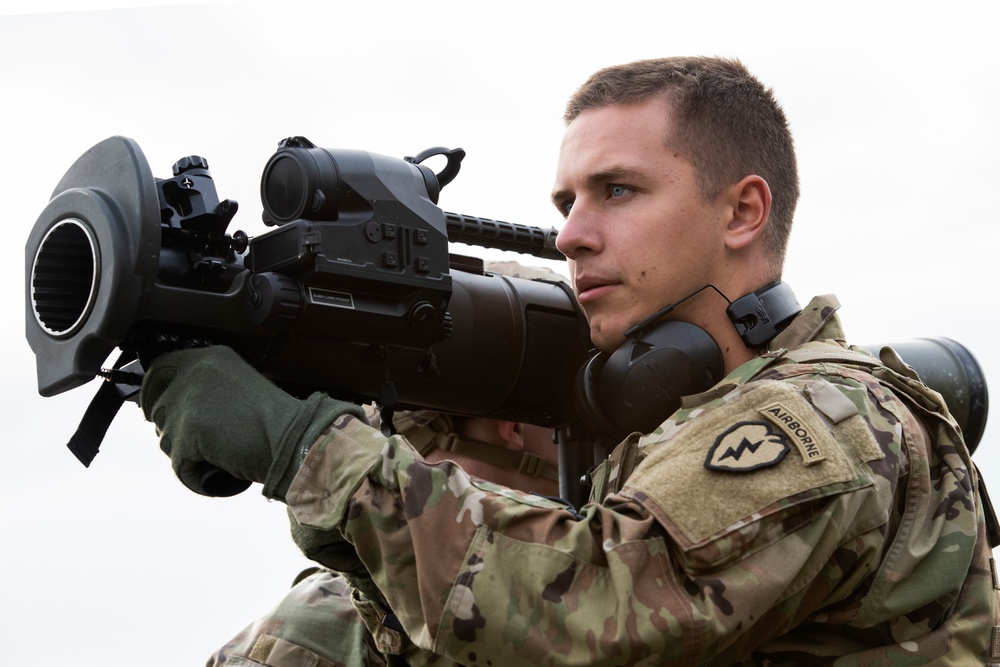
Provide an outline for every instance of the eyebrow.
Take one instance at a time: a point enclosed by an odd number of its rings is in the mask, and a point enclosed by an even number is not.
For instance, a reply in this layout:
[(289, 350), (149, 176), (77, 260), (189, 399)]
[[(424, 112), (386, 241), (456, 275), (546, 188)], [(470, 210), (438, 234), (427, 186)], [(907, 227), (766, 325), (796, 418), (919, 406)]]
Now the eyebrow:
[[(643, 172), (634, 168), (623, 166), (613, 166), (588, 175), (585, 180), (587, 187), (593, 187), (612, 182), (633, 180), (644, 176)], [(557, 205), (568, 197), (572, 196), (572, 191), (565, 189), (553, 191), (550, 197), (552, 202)]]

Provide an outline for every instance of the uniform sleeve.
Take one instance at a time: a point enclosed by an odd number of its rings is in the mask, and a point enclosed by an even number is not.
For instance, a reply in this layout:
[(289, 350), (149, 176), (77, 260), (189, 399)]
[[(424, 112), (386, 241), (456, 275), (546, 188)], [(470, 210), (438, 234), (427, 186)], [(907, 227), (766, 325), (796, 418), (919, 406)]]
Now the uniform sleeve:
[(742, 390), (661, 441), (647, 443), (651, 451), (621, 492), (574, 515), (558, 504), (475, 480), (451, 463), (427, 464), (400, 437), (387, 438), (352, 417), (339, 418), (311, 451), (287, 496), (293, 515), (302, 525), (339, 534), (349, 543), (414, 643), (464, 664), (617, 665), (655, 657), (656, 664), (688, 665), (737, 651), (783, 633), (820, 605), (848, 595), (876, 558), (891, 510), (885, 481), (877, 485), (859, 460), (863, 456), (883, 462), (887, 478), (895, 479), (884, 450), (864, 425), (846, 419), (844, 426), (866, 436), (848, 452), (834, 437), (834, 425), (812, 409), (800, 391), (777, 381)]
[(207, 661), (207, 667), (244, 666), (289, 667), (293, 665), (311, 665), (315, 667), (334, 667), (345, 665), (364, 667), (384, 667), (386, 663), (377, 650), (351, 599), (351, 591), (344, 580), (327, 571), (319, 571), (299, 581), (270, 612), (245, 628)]

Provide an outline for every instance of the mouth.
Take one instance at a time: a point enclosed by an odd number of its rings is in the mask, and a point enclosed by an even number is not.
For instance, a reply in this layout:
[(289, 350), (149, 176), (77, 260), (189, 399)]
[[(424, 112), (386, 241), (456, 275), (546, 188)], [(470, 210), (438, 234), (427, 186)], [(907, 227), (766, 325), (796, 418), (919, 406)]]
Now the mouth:
[(580, 304), (584, 305), (604, 296), (610, 292), (621, 283), (609, 278), (605, 278), (597, 276), (577, 276), (575, 283), (577, 298)]

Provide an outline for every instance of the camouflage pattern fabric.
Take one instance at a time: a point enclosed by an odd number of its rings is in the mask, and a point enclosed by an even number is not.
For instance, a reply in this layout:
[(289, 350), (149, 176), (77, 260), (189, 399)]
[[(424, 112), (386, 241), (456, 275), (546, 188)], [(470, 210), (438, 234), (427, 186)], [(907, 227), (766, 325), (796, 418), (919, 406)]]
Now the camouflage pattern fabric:
[(386, 664), (351, 600), (351, 590), (343, 578), (326, 570), (319, 570), (300, 580), (271, 612), (246, 628), (209, 659), (207, 667), (233, 666), (302, 667), (382, 666)]
[(322, 568), (314, 568), (313, 572), (304, 573), (288, 593), (273, 610), (245, 628), (212, 656), (205, 667), (422, 667), (426, 666), (451, 667), (456, 663), (414, 646), (402, 633), (383, 624), (387, 612), (380, 605), (369, 600), (340, 575)]
[[(297, 577), (292, 588), (272, 610), (245, 628), (210, 657), (205, 667), (342, 667), (451, 667), (457, 663), (415, 646), (398, 628), (387, 627), (384, 622), (388, 613), (382, 605), (363, 594), (341, 575), (322, 568), (313, 568)], [(429, 438), (430, 424), (439, 414), (433, 411), (397, 412), (393, 424), (402, 433), (419, 440)], [(382, 416), (371, 406), (364, 406), (368, 422), (376, 429), (380, 428)], [(369, 590), (371, 582), (355, 580), (352, 582)]]
[(814, 299), (764, 355), (741, 366), (710, 391), (693, 398), (651, 434), (631, 436), (594, 477), (604, 492), (576, 516), (555, 503), (474, 480), (453, 464), (426, 464), (401, 437), (386, 438), (353, 416), (340, 416), (314, 445), (286, 495), (291, 512), (300, 525), (346, 538), (413, 643), (465, 665), (951, 665), (996, 664), (997, 596), (974, 467), (951, 419), (932, 393), (898, 370), (856, 362), (863, 356), (845, 346), (833, 296)]

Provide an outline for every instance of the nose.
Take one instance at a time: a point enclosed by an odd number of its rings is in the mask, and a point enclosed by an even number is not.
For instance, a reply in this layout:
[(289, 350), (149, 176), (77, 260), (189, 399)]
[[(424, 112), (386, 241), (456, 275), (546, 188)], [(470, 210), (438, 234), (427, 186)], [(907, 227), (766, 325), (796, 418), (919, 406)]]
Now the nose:
[(556, 241), (556, 248), (569, 259), (576, 259), (583, 254), (599, 252), (601, 245), (598, 225), (594, 224), (593, 216), (586, 211), (584, 203), (578, 200), (572, 207), (563, 227), (559, 232)]

